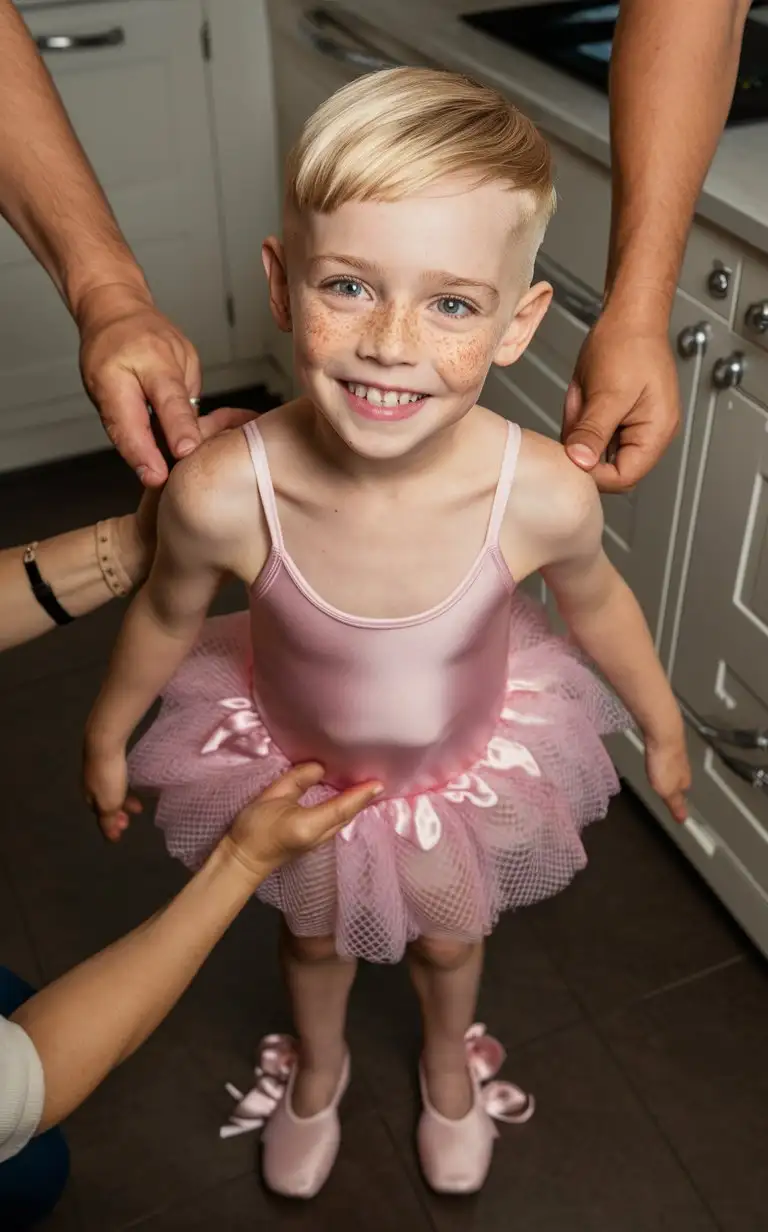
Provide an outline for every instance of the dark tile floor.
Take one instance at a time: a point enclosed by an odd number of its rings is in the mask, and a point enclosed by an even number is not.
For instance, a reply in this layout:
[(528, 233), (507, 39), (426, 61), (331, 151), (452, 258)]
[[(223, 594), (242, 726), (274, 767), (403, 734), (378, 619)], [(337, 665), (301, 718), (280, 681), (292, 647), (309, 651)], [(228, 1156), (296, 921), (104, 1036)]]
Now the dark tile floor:
[[(503, 1129), (489, 1183), (476, 1199), (443, 1201), (426, 1192), (415, 1167), (412, 1139), (417, 1106), (414, 1079), (419, 1023), (402, 969), (363, 969), (349, 1017), (355, 1079), (344, 1109), (344, 1144), (337, 1168), (324, 1193), (308, 1208), (279, 1202), (262, 1191), (255, 1169), (256, 1143), (249, 1136), (221, 1142), (216, 1131), (230, 1108), (223, 1082), (247, 1085), (255, 1042), (263, 1032), (289, 1025), (275, 959), (275, 917), (256, 906), (242, 914), (164, 1027), (68, 1122), (74, 1177), (65, 1201), (47, 1226), (54, 1232), (223, 1232), (366, 1227), (367, 1232), (507, 1232), (763, 1232), (768, 1225), (768, 1064), (768, 982), (765, 965), (635, 799), (627, 791), (588, 836), (590, 866), (561, 897), (502, 923), (490, 944), (480, 1015), (509, 1048), (507, 1073), (536, 1094), (539, 1110), (529, 1125)], [(103, 845), (78, 794), (79, 736), (122, 611), (118, 605), (0, 660), (0, 774), (4, 805), (0, 822), (0, 959), (33, 981), (49, 980), (147, 915), (182, 883), (183, 873), (167, 859), (153, 827), (136, 825), (119, 849)], [(130, 507), (136, 495), (132, 477), (113, 456), (106, 454), (0, 481), (0, 525), (4, 544), (41, 537)]]

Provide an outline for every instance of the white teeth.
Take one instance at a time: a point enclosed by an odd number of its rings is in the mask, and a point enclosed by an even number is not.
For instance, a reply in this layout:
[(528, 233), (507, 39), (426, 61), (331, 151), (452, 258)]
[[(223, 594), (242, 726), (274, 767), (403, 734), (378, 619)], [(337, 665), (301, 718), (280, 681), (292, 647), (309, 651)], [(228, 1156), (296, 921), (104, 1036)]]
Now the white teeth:
[(347, 382), (347, 387), (352, 393), (361, 398), (365, 398), (371, 404), (377, 406), (393, 407), (399, 405), (404, 405), (421, 400), (424, 395), (417, 392), (400, 392), (393, 390), (382, 390), (377, 387), (368, 387), (359, 383)]

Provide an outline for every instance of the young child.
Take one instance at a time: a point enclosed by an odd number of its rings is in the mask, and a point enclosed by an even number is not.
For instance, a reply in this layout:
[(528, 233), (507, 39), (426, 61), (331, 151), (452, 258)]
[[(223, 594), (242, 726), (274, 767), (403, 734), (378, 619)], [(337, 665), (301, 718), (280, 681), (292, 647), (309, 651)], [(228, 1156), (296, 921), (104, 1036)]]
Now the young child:
[[(299, 1044), (285, 1091), (264, 1132), (264, 1178), (276, 1191), (308, 1198), (326, 1181), (339, 1147), (338, 1105), (349, 1078), (344, 1019), (357, 958), (394, 963), (408, 950), (424, 1028), (418, 1145), (425, 1178), (439, 1192), (474, 1192), (487, 1175), (495, 1131), (468, 1050), (481, 970), (483, 941), (503, 911), (560, 891), (585, 863), (580, 830), (605, 812), (618, 780), (599, 736), (631, 722), (621, 705), (515, 587), (540, 569), (577, 644), (592, 658), (634, 716), (644, 736), (649, 780), (683, 821), (688, 772), (682, 722), (639, 606), (601, 550), (602, 508), (592, 479), (569, 462), (560, 445), (510, 424), (476, 404), (490, 364), (510, 365), (523, 354), (550, 301), (551, 288), (531, 282), (534, 257), (554, 205), (548, 148), (534, 126), (497, 92), (450, 73), (400, 68), (357, 80), (328, 100), (308, 122), (289, 163), (283, 240), (268, 239), (263, 250), (274, 317), (294, 337), (296, 372), (305, 396), (203, 446), (172, 472), (162, 504), (157, 555), (151, 576), (128, 613), (86, 736), (86, 785), (107, 835), (117, 839), (138, 805), (127, 793), (126, 742), (156, 696), (165, 693), (161, 714), (132, 756), (132, 783), (160, 790), (157, 817), (172, 853), (196, 868), (244, 802), (290, 764), (312, 759), (325, 767), (325, 784), (306, 799), (375, 779), (383, 792), (337, 839), (267, 879), (262, 897), (285, 915), (284, 958)], [(231, 572), (248, 586), (249, 612), (202, 622), (220, 581)]]

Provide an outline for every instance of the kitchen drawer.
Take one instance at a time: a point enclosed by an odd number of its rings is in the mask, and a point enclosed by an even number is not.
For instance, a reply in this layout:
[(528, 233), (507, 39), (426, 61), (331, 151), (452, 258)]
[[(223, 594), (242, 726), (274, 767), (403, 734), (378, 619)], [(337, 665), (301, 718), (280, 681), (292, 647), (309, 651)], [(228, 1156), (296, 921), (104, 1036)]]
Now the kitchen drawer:
[[(672, 667), (672, 685), (690, 712), (686, 716), (695, 733), (692, 738), (694, 781), (692, 797), (699, 812), (761, 887), (768, 892), (768, 794), (749, 782), (750, 767), (768, 767), (768, 752), (746, 750), (728, 741), (728, 730), (768, 730), (768, 414), (739, 390), (730, 390), (717, 397), (710, 408), (711, 424), (707, 463), (702, 482), (684, 600)], [(702, 740), (701, 722), (708, 722), (726, 733), (721, 739)]]
[(726, 321), (730, 322), (738, 289), (742, 260), (742, 249), (733, 239), (699, 223), (695, 223), (691, 230), (686, 248), (679, 281), (679, 288)]

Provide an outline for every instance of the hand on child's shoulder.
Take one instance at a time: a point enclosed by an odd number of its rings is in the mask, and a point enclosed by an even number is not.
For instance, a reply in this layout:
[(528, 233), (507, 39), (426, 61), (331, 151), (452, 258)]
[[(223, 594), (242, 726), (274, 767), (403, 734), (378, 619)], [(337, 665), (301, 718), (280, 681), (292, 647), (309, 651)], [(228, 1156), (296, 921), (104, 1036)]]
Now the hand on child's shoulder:
[(524, 431), (515, 479), (510, 495), (502, 533), (502, 549), (513, 574), (520, 578), (573, 551), (580, 553), (594, 542), (595, 548), (601, 540), (603, 521), (599, 493), (592, 477), (571, 463), (561, 443), (534, 432)]
[[(175, 465), (164, 490), (159, 513), (159, 532), (180, 542), (192, 540), (215, 547), (217, 543), (234, 552), (233, 562), (220, 562), (237, 574), (241, 573), (239, 543), (250, 543), (258, 554), (263, 516), (247, 442), (241, 427), (223, 432), (202, 444), (190, 455)], [(250, 566), (242, 561), (242, 568), (249, 573)]]
[(601, 507), (598, 489), (591, 475), (573, 464), (568, 457), (562, 444), (535, 432), (524, 431), (521, 446), (515, 483), (511, 492), (519, 493), (539, 528), (557, 534), (568, 534), (579, 528), (586, 520), (590, 520)]

